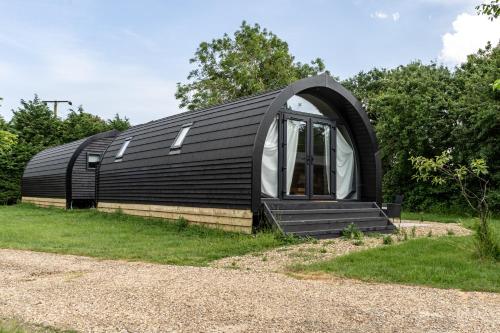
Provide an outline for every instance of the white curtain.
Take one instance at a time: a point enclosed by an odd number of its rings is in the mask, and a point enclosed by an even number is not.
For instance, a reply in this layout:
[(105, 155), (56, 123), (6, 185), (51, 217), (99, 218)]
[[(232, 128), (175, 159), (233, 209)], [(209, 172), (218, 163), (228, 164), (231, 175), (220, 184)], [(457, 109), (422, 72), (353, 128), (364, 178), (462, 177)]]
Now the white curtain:
[(261, 177), (261, 191), (262, 193), (272, 197), (278, 197), (278, 122), (275, 118), (271, 125), (267, 134), (264, 146), (263, 154), (262, 158)]
[(293, 177), (295, 164), (296, 160), (298, 143), (299, 135), (299, 130), (303, 122), (299, 121), (287, 120), (287, 144), (286, 171), (286, 194), (289, 195), (290, 193)]
[(329, 126), (325, 126), (324, 141), (325, 147), (324, 145), (325, 153), (325, 168), (327, 184), (327, 189), (328, 189), (327, 193), (329, 194), (331, 193), (330, 188), (330, 152), (331, 148), (330, 143), (330, 128)]
[(354, 174), (354, 151), (350, 144), (346, 140), (339, 129), (336, 130), (337, 134), (336, 165), (337, 169), (336, 176), (336, 191), (338, 199), (344, 199), (352, 190), (352, 186)]

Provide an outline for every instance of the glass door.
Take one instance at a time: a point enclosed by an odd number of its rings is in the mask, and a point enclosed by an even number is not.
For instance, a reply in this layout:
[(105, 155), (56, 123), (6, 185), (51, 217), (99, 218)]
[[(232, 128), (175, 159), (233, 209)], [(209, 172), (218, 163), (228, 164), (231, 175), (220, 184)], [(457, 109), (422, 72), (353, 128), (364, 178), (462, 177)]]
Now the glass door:
[(309, 117), (303, 117), (296, 115), (285, 114), (283, 118), (283, 152), (282, 165), (283, 175), (282, 179), (283, 193), (283, 197), (287, 199), (329, 199), (334, 198), (335, 180), (334, 173), (335, 163), (332, 163), (335, 153), (334, 147), (335, 141), (332, 142), (332, 133), (335, 129), (332, 123), (323, 118)]
[(335, 165), (332, 161), (332, 157), (334, 154), (334, 149), (331, 138), (332, 127), (330, 123), (317, 122), (312, 119), (311, 148), (311, 152), (310, 161), (311, 165), (310, 169), (311, 175), (310, 179), (312, 184), (311, 188), (312, 190), (311, 197), (320, 199), (323, 198), (327, 199), (332, 197), (334, 191), (331, 190), (335, 188), (332, 184), (334, 179), (332, 169)]
[(284, 137), (285, 157), (283, 161), (284, 179), (284, 196), (289, 198), (304, 199), (308, 199), (309, 189), (308, 175), (309, 173), (309, 165), (308, 161), (309, 157), (309, 128), (307, 119), (303, 119), (294, 117), (286, 117), (284, 120)]

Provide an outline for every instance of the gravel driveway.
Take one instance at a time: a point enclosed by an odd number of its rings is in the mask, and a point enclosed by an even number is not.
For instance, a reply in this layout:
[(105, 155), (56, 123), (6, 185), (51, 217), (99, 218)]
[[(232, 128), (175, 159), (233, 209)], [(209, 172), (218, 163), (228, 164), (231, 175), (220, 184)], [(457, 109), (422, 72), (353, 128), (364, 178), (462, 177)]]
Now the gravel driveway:
[(374, 284), (342, 279), (318, 280), (299, 280), (276, 273), (229, 269), (186, 267), (99, 260), (83, 257), (10, 250), (0, 250), (0, 317), (13, 318), (33, 323), (90, 332), (342, 332), (500, 332), (500, 295), (496, 294), (382, 284)]

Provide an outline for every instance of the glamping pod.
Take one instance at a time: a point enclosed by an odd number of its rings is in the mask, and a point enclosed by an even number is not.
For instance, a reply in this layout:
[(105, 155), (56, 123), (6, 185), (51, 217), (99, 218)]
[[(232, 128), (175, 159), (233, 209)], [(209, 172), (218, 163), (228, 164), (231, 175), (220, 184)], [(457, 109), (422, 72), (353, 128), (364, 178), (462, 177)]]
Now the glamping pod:
[(324, 74), (301, 80), (281, 89), (252, 96), (202, 110), (185, 112), (133, 127), (119, 134), (105, 152), (99, 170), (98, 193), (98, 210), (109, 211), (120, 209), (129, 214), (175, 219), (181, 216), (190, 222), (248, 233), (262, 220), (266, 220), (284, 232), (301, 236), (329, 237), (336, 236), (348, 225), (354, 223), (363, 231), (390, 232), (394, 227), (381, 210), (381, 164), (375, 133), (365, 112), (354, 96), (328, 75)]
[(28, 163), (25, 169), (22, 180), (22, 201), (36, 204), (42, 206), (52, 206), (64, 208), (79, 207), (93, 207), (96, 203), (96, 172), (103, 153), (119, 132), (112, 130), (66, 144), (46, 149), (35, 155)]

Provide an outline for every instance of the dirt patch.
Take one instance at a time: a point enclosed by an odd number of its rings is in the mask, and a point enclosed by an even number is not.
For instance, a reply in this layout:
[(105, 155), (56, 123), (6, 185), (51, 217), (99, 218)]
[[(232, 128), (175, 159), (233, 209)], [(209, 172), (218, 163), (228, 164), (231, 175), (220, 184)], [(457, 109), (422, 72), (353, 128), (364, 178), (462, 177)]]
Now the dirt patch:
[[(320, 276), (303, 280), (265, 271), (172, 266), (120, 261), (100, 260), (85, 257), (0, 249), (0, 318), (15, 318), (24, 322), (66, 329), (74, 329), (85, 332), (430, 332), (500, 332), (500, 294), (446, 290), (421, 287), (372, 283)], [(336, 251), (348, 251), (362, 248), (336, 239), (333, 243), (304, 244), (297, 246), (305, 253), (315, 253), (315, 246), (335, 247)], [(365, 246), (377, 246), (380, 239), (366, 239)], [(37, 277), (26, 281), (26, 276)], [(287, 258), (298, 257), (284, 254)]]

